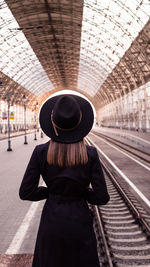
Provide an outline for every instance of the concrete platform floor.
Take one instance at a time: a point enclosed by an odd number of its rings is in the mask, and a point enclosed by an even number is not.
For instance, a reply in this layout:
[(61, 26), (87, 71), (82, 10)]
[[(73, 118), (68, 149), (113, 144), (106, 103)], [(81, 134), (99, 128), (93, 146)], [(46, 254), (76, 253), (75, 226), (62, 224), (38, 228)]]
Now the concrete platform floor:
[(125, 144), (132, 146), (145, 152), (146, 153), (150, 154), (150, 133), (140, 132), (128, 130), (112, 128), (103, 127), (99, 127), (95, 126), (92, 130), (100, 133), (117, 140), (122, 142)]
[[(8, 144), (7, 140), (0, 140), (0, 267), (31, 267), (32, 258), (38, 227), (42, 208), (45, 201), (38, 202), (31, 219), (29, 214), (26, 218), (26, 216), (31, 208), (35, 207), (36, 204), (28, 201), (24, 201), (20, 200), (18, 194), (20, 185), (27, 165), (33, 150), (36, 145), (47, 142), (49, 140), (45, 135), (42, 139), (39, 132), (37, 135), (37, 141), (34, 140), (34, 133), (27, 135), (28, 144), (24, 146), (24, 136), (19, 136), (11, 139), (11, 143), (12, 151), (8, 152), (7, 150)], [(19, 228), (23, 225), (24, 228)], [(14, 241), (16, 243), (11, 243)]]
[(137, 131), (124, 129), (116, 128), (101, 127), (95, 126), (93, 129), (98, 131), (108, 133), (112, 133), (117, 135), (119, 134), (125, 136), (123, 135), (130, 136), (132, 139), (137, 137), (138, 139), (138, 137), (142, 139), (146, 140), (150, 142), (150, 132), (147, 132)]

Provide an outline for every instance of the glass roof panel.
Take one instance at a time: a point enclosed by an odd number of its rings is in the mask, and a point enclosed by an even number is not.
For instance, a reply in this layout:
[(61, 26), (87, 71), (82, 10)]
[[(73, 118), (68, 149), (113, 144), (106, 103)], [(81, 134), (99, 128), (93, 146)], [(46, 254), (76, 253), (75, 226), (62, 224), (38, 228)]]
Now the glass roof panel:
[[(78, 89), (82, 91), (88, 91), (89, 96), (94, 96), (107, 77), (120, 60), (131, 44), (137, 36), (147, 22), (149, 18), (150, 11), (150, 7), (149, 0), (104, 0), (84, 0), (84, 5), (82, 26), (80, 58), (79, 68), (78, 83)], [(90, 79), (91, 84), (89, 84), (87, 89), (87, 83)], [(99, 72), (99, 75), (95, 74)]]
[[(7, 75), (19, 84), (36, 95), (39, 96), (48, 91), (52, 90), (53, 86), (47, 75), (35, 54), (25, 36), (22, 31), (19, 31), (19, 26), (5, 2), (6, 1), (1, 1), (0, 18), (0, 47), (1, 45), (0, 54), (0, 71)], [(43, 81), (43, 86), (38, 86), (41, 80)], [(30, 80), (27, 79), (30, 77)]]

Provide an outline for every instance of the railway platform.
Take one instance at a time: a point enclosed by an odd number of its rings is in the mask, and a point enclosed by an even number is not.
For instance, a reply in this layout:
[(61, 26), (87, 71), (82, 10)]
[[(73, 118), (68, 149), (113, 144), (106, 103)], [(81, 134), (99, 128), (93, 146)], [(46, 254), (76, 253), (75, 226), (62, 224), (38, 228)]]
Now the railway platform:
[(40, 218), (41, 210), (45, 202), (43, 201), (36, 203), (32, 203), (28, 201), (24, 201), (20, 200), (18, 192), (24, 172), (34, 148), (37, 145), (48, 141), (48, 139), (45, 135), (42, 139), (39, 132), (37, 135), (37, 139), (35, 142), (33, 133), (28, 134), (28, 144), (24, 146), (24, 139), (23, 135), (12, 138), (11, 142), (12, 148), (12, 152), (7, 152), (7, 139), (0, 141), (0, 185), (1, 183), (0, 190), (0, 230), (0, 267), (20, 267), (24, 266), (29, 267), (31, 266), (32, 258), (35, 242), (36, 235), (38, 228)]
[(141, 149), (147, 151), (145, 152), (150, 152), (150, 132), (146, 132), (136, 131), (124, 129), (115, 128), (101, 127), (95, 126), (94, 128), (93, 126), (93, 131), (95, 131), (105, 135), (121, 141), (127, 144), (128, 145), (134, 146)]
[(131, 130), (124, 129), (118, 128), (102, 127), (96, 126), (92, 129), (94, 129), (98, 131), (104, 132), (109, 134), (113, 134), (117, 136), (118, 135), (130, 138), (133, 142), (135, 138), (139, 139), (139, 143), (141, 139), (141, 143), (142, 142), (142, 138), (143, 139), (150, 142), (150, 132), (146, 132)]
[[(13, 138), (17, 136), (23, 136), (25, 134), (24, 130), (20, 130), (22, 131), (11, 132), (10, 134), (10, 138)], [(0, 140), (4, 140), (8, 139), (8, 133), (0, 133)], [(36, 131), (33, 129), (29, 130), (26, 130), (26, 133), (27, 135), (31, 133), (34, 133)]]

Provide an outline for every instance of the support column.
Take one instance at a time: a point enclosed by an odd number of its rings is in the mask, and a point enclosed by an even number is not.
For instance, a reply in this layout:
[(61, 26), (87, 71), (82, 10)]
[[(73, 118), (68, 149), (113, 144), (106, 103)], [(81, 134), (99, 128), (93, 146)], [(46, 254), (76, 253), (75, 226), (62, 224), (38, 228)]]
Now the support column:
[(150, 82), (149, 82), (146, 87), (146, 93), (145, 91), (146, 95), (146, 132), (150, 132)]
[(139, 112), (139, 130), (142, 131), (144, 130), (144, 125), (145, 115), (144, 111), (145, 107), (144, 98), (144, 92), (143, 87), (140, 87), (138, 96), (139, 96), (138, 106)]

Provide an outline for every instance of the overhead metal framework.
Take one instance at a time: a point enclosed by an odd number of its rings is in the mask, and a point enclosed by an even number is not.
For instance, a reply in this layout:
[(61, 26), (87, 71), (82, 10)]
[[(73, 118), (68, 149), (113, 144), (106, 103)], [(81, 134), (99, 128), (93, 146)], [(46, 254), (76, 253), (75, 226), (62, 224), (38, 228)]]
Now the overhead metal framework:
[(99, 107), (97, 99), (100, 99), (102, 93), (107, 92), (108, 96), (108, 100), (103, 105), (110, 102), (115, 100), (141, 86), (150, 81), (150, 20), (148, 22), (138, 36), (133, 42), (130, 47), (126, 52), (117, 65), (110, 74), (104, 82), (99, 90), (95, 96), (94, 103), (97, 108)]
[(57, 1), (49, 0), (0, 0), (0, 63), (1, 78), (3, 85), (0, 89), (0, 98), (4, 100), (11, 91), (11, 97), (13, 102), (21, 102), (25, 93), (30, 107), (38, 98), (39, 104), (54, 92), (61, 90), (68, 89), (82, 93), (90, 99), (97, 109), (134, 89), (150, 80), (150, 5), (149, 0), (98, 0), (55, 0)]

